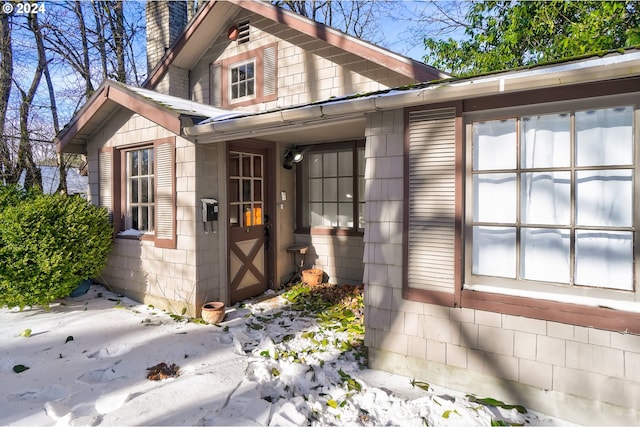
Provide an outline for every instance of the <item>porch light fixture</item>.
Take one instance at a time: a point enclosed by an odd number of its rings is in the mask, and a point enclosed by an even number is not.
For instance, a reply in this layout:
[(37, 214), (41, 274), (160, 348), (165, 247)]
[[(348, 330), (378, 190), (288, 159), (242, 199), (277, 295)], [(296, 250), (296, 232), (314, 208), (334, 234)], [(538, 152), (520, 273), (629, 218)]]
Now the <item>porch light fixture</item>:
[(295, 146), (293, 148), (289, 149), (285, 152), (283, 167), (289, 170), (293, 168), (294, 164), (301, 162), (303, 159), (303, 151)]

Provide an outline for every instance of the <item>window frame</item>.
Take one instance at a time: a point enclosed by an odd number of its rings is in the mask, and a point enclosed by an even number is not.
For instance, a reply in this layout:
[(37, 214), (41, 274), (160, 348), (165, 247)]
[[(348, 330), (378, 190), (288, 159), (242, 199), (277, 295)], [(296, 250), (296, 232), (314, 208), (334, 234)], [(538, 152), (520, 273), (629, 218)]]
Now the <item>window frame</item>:
[[(123, 208), (124, 216), (123, 227), (126, 229), (134, 229), (139, 231), (144, 234), (155, 234), (155, 208), (156, 204), (155, 195), (155, 151), (153, 144), (149, 145), (132, 148), (123, 149), (122, 153), (124, 157), (123, 170), (125, 177), (123, 181), (123, 187), (124, 201)], [(151, 152), (151, 168), (146, 175), (139, 174), (134, 177), (131, 170), (130, 156), (134, 153), (140, 153), (144, 151)], [(147, 183), (148, 189), (151, 193), (151, 201), (146, 203), (139, 200), (137, 203), (132, 202), (132, 180), (138, 179), (138, 198), (141, 199), (141, 187), (140, 178), (144, 178), (151, 179), (151, 183)], [(147, 214), (147, 221), (151, 226), (144, 230), (137, 229), (133, 227), (133, 217), (132, 210), (134, 206), (141, 208), (151, 208), (151, 212)], [(138, 221), (142, 220), (142, 214), (138, 212)]]
[[(547, 88), (526, 89), (518, 92), (466, 98), (458, 101), (422, 105), (405, 108), (405, 169), (408, 165), (410, 140), (409, 113), (413, 111), (427, 111), (440, 108), (455, 107), (455, 155), (456, 161), (455, 174), (455, 200), (454, 276), (450, 289), (441, 291), (410, 287), (408, 281), (409, 266), (407, 262), (408, 217), (408, 208), (404, 212), (403, 267), (402, 299), (447, 307), (456, 307), (524, 317), (625, 333), (640, 334), (640, 314), (633, 308), (622, 306), (610, 307), (577, 298), (561, 301), (546, 298), (533, 294), (518, 296), (484, 290), (464, 288), (464, 268), (465, 256), (463, 243), (466, 234), (465, 225), (465, 158), (466, 148), (465, 123), (473, 115), (491, 117), (500, 114), (504, 116), (512, 114), (515, 109), (521, 114), (527, 114), (529, 108), (541, 113), (549, 106), (554, 113), (564, 104), (575, 105), (580, 102), (589, 102), (587, 108), (594, 108), (609, 100), (615, 100), (615, 104), (635, 106), (635, 142), (640, 143), (640, 89), (640, 77), (636, 76), (622, 79), (599, 81)], [(409, 190), (409, 176), (405, 175), (405, 197)], [(640, 193), (640, 185), (634, 189), (637, 200)], [(636, 165), (640, 151), (636, 149)], [(634, 303), (640, 301), (639, 295)]]
[[(114, 231), (114, 238), (121, 239), (152, 241), (157, 248), (175, 249), (177, 244), (176, 203), (176, 137), (167, 137), (123, 146), (101, 148), (98, 152), (100, 166), (99, 173), (100, 187), (104, 184), (105, 200), (100, 199), (100, 204), (109, 211)], [(127, 153), (145, 148), (153, 148), (154, 156), (154, 230), (135, 235), (121, 233), (127, 228), (128, 190), (128, 176)], [(103, 166), (102, 158), (106, 159)]]
[[(365, 149), (365, 140), (353, 140), (333, 143), (317, 144), (305, 146), (304, 160), (296, 166), (296, 228), (295, 232), (300, 234), (323, 235), (364, 236), (364, 227), (359, 227), (359, 218), (364, 218), (364, 194), (360, 194), (362, 190), (359, 186), (360, 177), (364, 181), (364, 175), (359, 173), (358, 152)], [(321, 153), (345, 151), (345, 148), (351, 150), (353, 162), (352, 170), (353, 172), (352, 177), (354, 197), (352, 198), (354, 227), (332, 227), (328, 226), (314, 227), (306, 224), (311, 221), (303, 216), (309, 212), (309, 193), (308, 186), (309, 178), (303, 165), (310, 153)], [(363, 158), (363, 162), (367, 160)]]
[[(220, 93), (219, 100), (221, 108), (234, 108), (246, 106), (277, 100), (278, 96), (278, 89), (277, 78), (278, 62), (277, 43), (272, 43), (253, 49), (244, 52), (212, 63), (210, 69), (210, 81), (217, 80), (212, 76), (219, 72), (220, 88), (217, 90), (211, 82), (210, 94), (211, 104), (215, 105), (214, 99), (218, 97), (215, 92), (219, 90)], [(253, 96), (235, 99), (231, 99), (231, 69), (237, 66), (254, 60), (254, 73), (255, 79)], [(264, 95), (265, 87), (265, 51), (268, 49), (275, 49), (273, 77), (275, 84), (274, 90), (272, 94)]]
[[(472, 127), (475, 122), (482, 121), (497, 120), (536, 115), (557, 114), (569, 112), (573, 114), (579, 111), (628, 106), (633, 107), (632, 139), (634, 153), (632, 165), (598, 166), (599, 169), (613, 170), (622, 167), (633, 170), (632, 196), (635, 201), (639, 200), (640, 186), (638, 175), (640, 168), (640, 150), (637, 146), (639, 130), (639, 116), (638, 103), (633, 95), (618, 95), (585, 100), (574, 100), (536, 105), (512, 107), (508, 112), (503, 110), (490, 110), (465, 114), (464, 121), (464, 140), (466, 161), (464, 167), (465, 184), (464, 243), (463, 290), (503, 293), (515, 297), (522, 297), (534, 295), (554, 301), (566, 299), (577, 299), (629, 302), (640, 302), (640, 290), (638, 284), (640, 277), (638, 273), (640, 261), (639, 236), (636, 229), (633, 236), (634, 286), (633, 291), (578, 285), (568, 285), (549, 282), (476, 275), (472, 274), (473, 222), (473, 142)], [(632, 227), (621, 227), (628, 230), (635, 229), (640, 222), (640, 208), (632, 212), (633, 223)], [(575, 122), (572, 118), (570, 144), (575, 144)], [(520, 129), (517, 129), (516, 144), (520, 146)], [(580, 169), (571, 164), (571, 171)], [(517, 173), (522, 173), (526, 169), (516, 169)], [(516, 264), (520, 261), (516, 252)], [(523, 225), (518, 223), (518, 230)], [(571, 204), (576, 205), (573, 198)], [(520, 126), (517, 120), (516, 127)], [(518, 194), (520, 189), (516, 186)]]
[[(250, 101), (256, 99), (256, 61), (254, 57), (245, 61), (230, 65), (228, 69), (229, 77), (229, 84), (227, 88), (228, 92), (228, 98), (230, 103), (233, 104)], [(238, 82), (233, 82), (233, 71), (237, 69), (240, 76), (240, 69), (243, 67), (247, 67), (250, 63), (253, 67), (253, 76), (242, 80), (238, 76)], [(244, 81), (245, 85), (245, 90), (246, 94), (233, 98), (233, 90), (234, 86), (238, 86), (238, 93), (240, 92), (239, 87)], [(252, 93), (248, 95), (248, 82), (250, 82), (252, 86)]]

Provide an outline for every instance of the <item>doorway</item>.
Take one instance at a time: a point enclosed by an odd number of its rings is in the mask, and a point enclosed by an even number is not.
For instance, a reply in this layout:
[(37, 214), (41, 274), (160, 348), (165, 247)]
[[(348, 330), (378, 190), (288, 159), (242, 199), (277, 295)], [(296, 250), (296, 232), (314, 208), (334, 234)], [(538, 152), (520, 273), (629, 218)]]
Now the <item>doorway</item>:
[(253, 147), (247, 149), (247, 144), (231, 143), (228, 149), (228, 201), (229, 223), (229, 251), (228, 255), (229, 287), (230, 300), (232, 304), (238, 301), (258, 295), (266, 291), (269, 287), (272, 267), (270, 262), (273, 243), (271, 239), (271, 224), (268, 212), (270, 208), (269, 202), (268, 149)]

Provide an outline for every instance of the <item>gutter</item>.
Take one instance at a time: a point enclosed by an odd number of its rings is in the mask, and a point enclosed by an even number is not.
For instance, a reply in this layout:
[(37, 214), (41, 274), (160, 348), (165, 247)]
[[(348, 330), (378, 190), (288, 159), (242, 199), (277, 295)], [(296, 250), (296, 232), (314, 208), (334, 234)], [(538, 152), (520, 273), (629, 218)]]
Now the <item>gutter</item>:
[(640, 51), (622, 55), (602, 57), (590, 60), (543, 67), (525, 71), (514, 71), (476, 78), (429, 84), (425, 87), (402, 90), (396, 89), (382, 93), (377, 93), (356, 98), (338, 100), (269, 112), (253, 114), (232, 119), (211, 122), (184, 128), (183, 135), (190, 137), (207, 137), (208, 143), (271, 134), (306, 126), (319, 126), (346, 120), (362, 119), (366, 114), (388, 110), (507, 93), (513, 93), (527, 90), (556, 87), (636, 76), (640, 75)]

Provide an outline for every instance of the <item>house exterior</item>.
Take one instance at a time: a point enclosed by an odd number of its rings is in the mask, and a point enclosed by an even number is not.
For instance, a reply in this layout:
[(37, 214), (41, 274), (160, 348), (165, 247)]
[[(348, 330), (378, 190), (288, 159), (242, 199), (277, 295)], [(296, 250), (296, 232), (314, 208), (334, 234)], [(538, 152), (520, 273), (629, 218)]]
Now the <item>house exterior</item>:
[[(640, 297), (636, 283), (639, 249), (636, 229), (640, 216), (634, 201), (640, 191), (636, 177), (640, 160), (635, 146), (640, 137), (640, 52), (635, 50), (465, 79), (451, 79), (434, 69), (258, 1), (207, 2), (181, 33), (185, 15), (183, 2), (150, 2), (149, 15), (160, 28), (149, 37), (150, 75), (143, 89), (106, 81), (58, 137), (58, 150), (85, 153), (89, 163), (89, 199), (113, 213), (115, 245), (100, 281), (116, 291), (173, 311), (199, 315), (199, 307), (208, 300), (235, 302), (288, 282), (295, 270), (292, 246), (306, 245), (305, 266), (322, 268), (332, 283), (365, 283), (365, 343), (369, 350), (370, 366), (518, 404), (585, 424), (634, 424), (640, 417)], [(294, 153), (304, 154), (301, 163), (292, 163)]]

